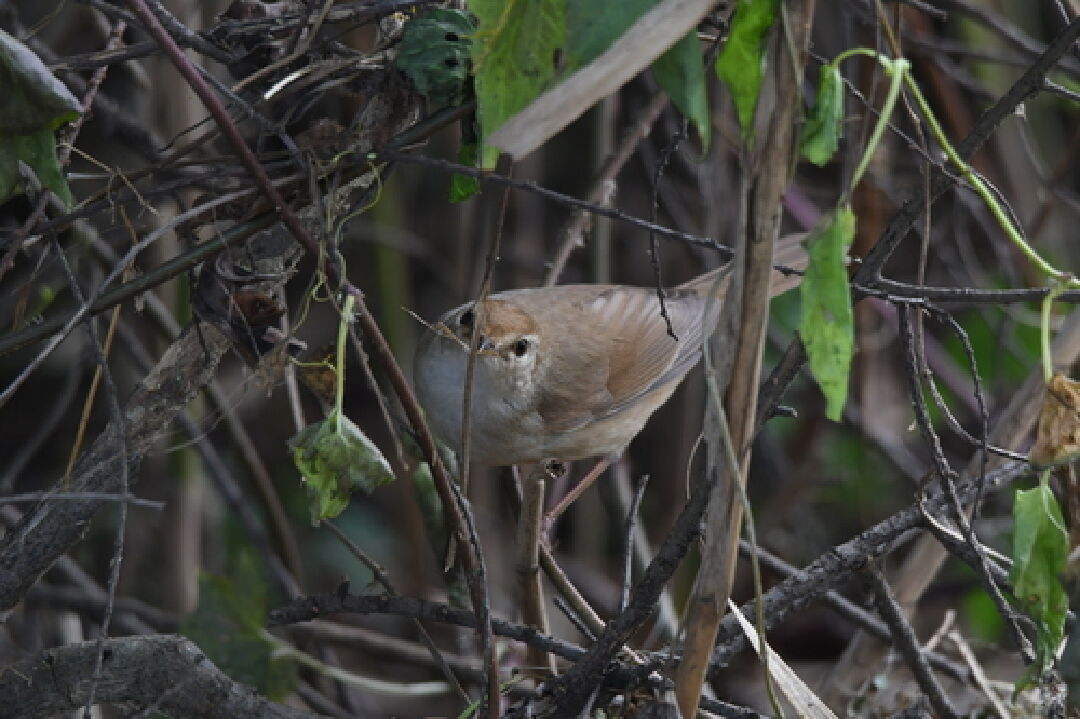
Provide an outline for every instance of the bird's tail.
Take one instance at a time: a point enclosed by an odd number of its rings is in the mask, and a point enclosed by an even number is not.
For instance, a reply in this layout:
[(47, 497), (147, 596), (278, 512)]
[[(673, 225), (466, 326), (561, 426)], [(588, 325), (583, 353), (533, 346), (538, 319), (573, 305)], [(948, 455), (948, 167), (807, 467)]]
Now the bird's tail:
[[(780, 237), (774, 249), (773, 266), (770, 288), (770, 294), (774, 297), (794, 288), (801, 282), (804, 271), (808, 263), (808, 256), (803, 244), (807, 233), (796, 233)], [(730, 282), (729, 266), (725, 265), (704, 274), (682, 285), (681, 289), (692, 290), (704, 295), (716, 288), (721, 296), (725, 293)], [(724, 275), (717, 286), (716, 282), (718, 275)]]

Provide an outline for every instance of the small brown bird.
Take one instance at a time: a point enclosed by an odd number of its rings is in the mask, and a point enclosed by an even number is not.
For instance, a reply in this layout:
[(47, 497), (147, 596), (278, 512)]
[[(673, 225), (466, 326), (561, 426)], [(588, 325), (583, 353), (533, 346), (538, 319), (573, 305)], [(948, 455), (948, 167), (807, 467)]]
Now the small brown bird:
[[(420, 339), (414, 367), (418, 395), (438, 436), (460, 452), (463, 398), (470, 343), (474, 333), (480, 333), (472, 392), (471, 461), (490, 466), (533, 463), (551, 459), (569, 461), (621, 452), (699, 360), (703, 343), (719, 318), (720, 301), (708, 302), (720, 270), (713, 270), (667, 293), (664, 304), (677, 340), (670, 335), (654, 289), (614, 285), (568, 285), (499, 292), (478, 303), (467, 303), (448, 312)], [(783, 239), (777, 249), (776, 263), (797, 269), (806, 265), (799, 237)], [(772, 291), (774, 296), (796, 286), (800, 276), (773, 272)], [(728, 283), (726, 276), (719, 283), (717, 298), (721, 298)]]

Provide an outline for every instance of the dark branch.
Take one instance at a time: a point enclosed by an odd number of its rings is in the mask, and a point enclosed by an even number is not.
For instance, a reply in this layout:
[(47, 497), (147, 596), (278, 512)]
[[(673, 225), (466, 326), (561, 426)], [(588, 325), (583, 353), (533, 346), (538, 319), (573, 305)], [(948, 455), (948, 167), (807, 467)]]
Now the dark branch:
[[(169, 716), (211, 719), (315, 719), (316, 715), (272, 702), (226, 676), (188, 639), (172, 635), (152, 635), (104, 640), (104, 662), (101, 681), (97, 683), (96, 701), (107, 704), (122, 704), (126, 710), (157, 710)], [(6, 666), (0, 674), (0, 716), (36, 719), (80, 709), (87, 700), (99, 642), (92, 641), (46, 650), (37, 655)]]

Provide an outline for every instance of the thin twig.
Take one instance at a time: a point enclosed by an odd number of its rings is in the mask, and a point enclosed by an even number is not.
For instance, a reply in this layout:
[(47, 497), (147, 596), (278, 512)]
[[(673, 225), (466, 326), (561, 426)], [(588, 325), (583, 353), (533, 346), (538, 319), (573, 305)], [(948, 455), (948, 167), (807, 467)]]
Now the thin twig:
[(945, 719), (958, 719), (958, 715), (946, 696), (944, 691), (931, 670), (913, 629), (896, 601), (891, 589), (878, 568), (872, 562), (868, 562), (867, 569), (864, 574), (875, 596), (879, 612), (892, 631), (894, 644), (906, 661), (920, 687), (939, 716)]
[[(374, 578), (392, 596), (398, 596), (398, 593), (392, 584), (384, 568), (365, 552), (331, 521), (327, 520), (322, 523), (348, 548), (350, 552), (372, 572)], [(430, 634), (419, 619), (414, 619), (415, 626), (431, 658), (446, 678), (454, 690), (465, 702), (469, 702), (470, 698), (454, 672), (438, 648)]]
[(648, 481), (649, 475), (642, 475), (635, 484), (630, 505), (624, 524), (623, 559), (623, 571), (620, 601), (618, 610), (620, 613), (626, 609), (629, 604), (634, 550), (634, 536), (638, 513)]
[[(930, 452), (936, 472), (945, 495), (970, 548), (979, 558), (975, 567), (981, 584), (994, 601), (1016, 645), (1025, 659), (1034, 656), (1030, 643), (1016, 623), (1016, 616), (994, 581), (986, 562), (985, 555), (980, 552), (954, 481), (955, 474), (944, 455), (940, 440), (931, 422), (917, 374), (919, 364), (916, 355), (909, 308), (901, 303), (899, 307), (900, 334), (906, 360), (904, 364), (909, 386), (909, 392), (915, 412), (916, 423)], [(981, 488), (977, 488), (976, 496), (981, 496)]]
[[(106, 590), (106, 603), (101, 625), (101, 634), (98, 643), (91, 685), (83, 712), (86, 719), (90, 719), (91, 710), (98, 687), (103, 675), (105, 650), (104, 641), (108, 636), (114, 609), (114, 601), (120, 576), (127, 525), (128, 502), (119, 502), (118, 507), (118, 519)], [(111, 424), (116, 428), (116, 455), (119, 459), (119, 487), (121, 496), (129, 494), (130, 479), (127, 458), (126, 424), (120, 405), (118, 391), (108, 364), (107, 358), (92, 319), (88, 318), (86, 324), (90, 339), (104, 382)], [(72, 293), (79, 304), (85, 306), (85, 298), (67, 258), (58, 241), (54, 241), (55, 250)]]
[[(638, 146), (650, 133), (654, 124), (669, 101), (667, 93), (658, 92), (649, 102), (630, 125), (620, 144), (604, 163), (587, 197), (588, 202), (601, 207), (610, 206), (610, 200), (604, 201), (611, 193), (611, 187), (619, 173), (630, 159)], [(573, 250), (582, 244), (582, 236), (593, 215), (579, 208), (559, 236), (563, 238), (543, 282), (543, 286), (555, 286)]]
[(127, 494), (103, 492), (88, 492), (74, 491), (72, 492), (32, 492), (0, 496), (0, 505), (6, 504), (35, 503), (43, 501), (79, 501), (90, 500), (130, 504), (131, 505), (161, 511), (165, 508), (166, 502), (151, 500)]

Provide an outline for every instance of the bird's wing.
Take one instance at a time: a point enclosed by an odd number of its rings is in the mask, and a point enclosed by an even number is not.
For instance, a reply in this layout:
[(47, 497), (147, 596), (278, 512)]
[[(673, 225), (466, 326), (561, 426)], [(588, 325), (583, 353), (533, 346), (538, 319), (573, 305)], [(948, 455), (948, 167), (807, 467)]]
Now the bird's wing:
[(567, 286), (566, 290), (577, 295), (566, 305), (564, 323), (577, 325), (583, 331), (574, 333), (579, 339), (575, 346), (563, 346), (553, 355), (555, 361), (544, 370), (550, 380), (543, 383), (545, 389), (537, 408), (550, 431), (572, 431), (628, 407), (656, 388), (678, 380), (697, 363), (703, 339), (703, 318), (704, 302), (697, 293), (678, 290), (671, 291), (665, 299), (664, 306), (677, 340), (669, 334), (667, 322), (661, 313), (660, 302), (653, 290), (627, 287)]

